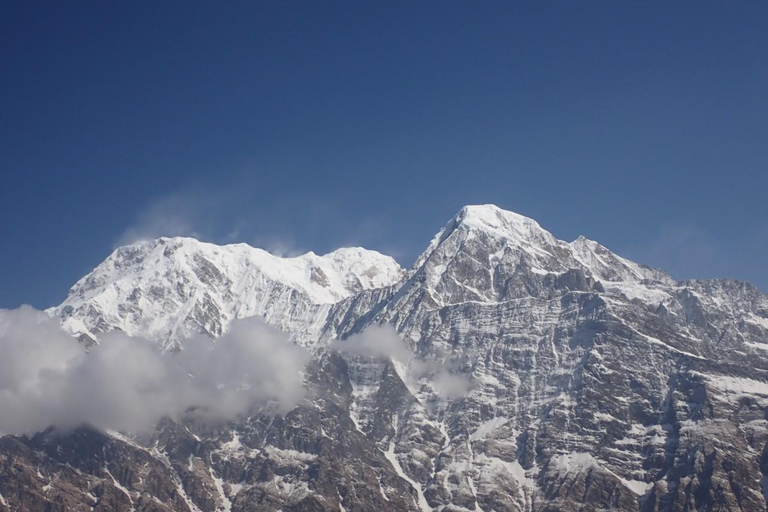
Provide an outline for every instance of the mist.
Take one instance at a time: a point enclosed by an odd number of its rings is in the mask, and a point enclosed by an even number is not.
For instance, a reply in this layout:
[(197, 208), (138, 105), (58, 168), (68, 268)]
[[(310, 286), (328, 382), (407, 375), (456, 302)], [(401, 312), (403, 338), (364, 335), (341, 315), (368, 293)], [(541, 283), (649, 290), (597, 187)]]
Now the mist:
[(355, 334), (344, 340), (336, 341), (332, 344), (332, 348), (343, 354), (366, 357), (390, 359), (399, 363), (407, 368), (406, 380), (413, 384), (425, 379), (430, 385), (438, 397), (449, 400), (462, 398), (468, 394), (472, 387), (472, 382), (469, 376), (456, 371), (455, 364), (450, 360), (443, 360), (433, 357), (418, 357), (390, 324), (369, 326), (359, 334)]
[(117, 332), (102, 334), (99, 344), (87, 352), (78, 341), (60, 329), (56, 320), (28, 306), (0, 311), (0, 434), (38, 432), (52, 425), (64, 429), (89, 424), (98, 428), (127, 432), (150, 430), (163, 417), (179, 420), (191, 416), (208, 421), (229, 420), (248, 413), (255, 407), (269, 404), (281, 411), (291, 410), (304, 396), (303, 371), (311, 355), (292, 343), (287, 336), (256, 318), (234, 321), (229, 332), (214, 342), (202, 335), (185, 341), (183, 352), (176, 354), (163, 353), (156, 343)]

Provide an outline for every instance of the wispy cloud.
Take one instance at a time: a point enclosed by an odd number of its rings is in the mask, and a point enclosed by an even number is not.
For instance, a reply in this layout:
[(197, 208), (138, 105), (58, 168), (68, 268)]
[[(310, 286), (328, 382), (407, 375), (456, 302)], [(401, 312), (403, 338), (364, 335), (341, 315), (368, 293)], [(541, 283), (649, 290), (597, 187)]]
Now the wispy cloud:
[(211, 208), (211, 198), (202, 195), (191, 190), (187, 190), (158, 198), (153, 200), (138, 212), (133, 223), (123, 231), (116, 241), (116, 245), (125, 245), (144, 240), (154, 239), (164, 236), (185, 236), (202, 237), (201, 229), (206, 209)]
[(140, 207), (131, 223), (117, 238), (115, 245), (124, 245), (165, 236), (189, 236), (217, 243), (247, 243), (280, 256), (295, 256), (311, 250), (321, 254), (341, 247), (356, 246), (376, 248), (397, 258), (406, 251), (397, 248), (387, 219), (374, 217), (362, 212), (354, 216), (343, 213), (343, 208), (316, 197), (297, 196), (289, 201), (277, 201), (263, 185), (254, 178), (239, 178), (228, 182), (184, 187), (168, 195), (157, 197)]

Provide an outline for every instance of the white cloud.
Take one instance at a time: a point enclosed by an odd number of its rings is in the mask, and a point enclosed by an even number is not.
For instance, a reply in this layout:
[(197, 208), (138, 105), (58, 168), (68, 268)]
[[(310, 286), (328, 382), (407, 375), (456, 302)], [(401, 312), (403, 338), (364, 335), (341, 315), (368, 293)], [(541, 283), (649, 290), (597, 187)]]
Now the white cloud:
[(439, 397), (446, 399), (457, 399), (463, 397), (470, 391), (472, 384), (470, 377), (453, 370), (453, 365), (451, 361), (438, 361), (437, 359), (416, 357), (414, 353), (391, 325), (371, 325), (361, 332), (341, 341), (337, 341), (332, 344), (332, 348), (343, 354), (358, 356), (380, 358), (388, 358), (400, 363), (408, 368), (407, 380), (411, 380), (414, 384), (421, 380), (427, 381)]
[(235, 322), (229, 332), (214, 343), (202, 336), (189, 340), (181, 354), (163, 354), (155, 343), (114, 332), (103, 335), (101, 343), (86, 353), (77, 341), (60, 330), (56, 322), (44, 313), (26, 306), (15, 310), (0, 310), (0, 433), (18, 433), (39, 431), (51, 425), (67, 428), (87, 423), (99, 428), (123, 431), (139, 431), (150, 428), (163, 417), (180, 418), (186, 415), (194, 415), (206, 420), (233, 419), (258, 405), (273, 401), (282, 411), (292, 408), (303, 396), (303, 370), (310, 357), (306, 351), (292, 344), (286, 336), (255, 318)]
[(389, 358), (407, 365), (415, 356), (392, 326), (386, 325), (374, 325), (367, 328), (362, 332), (351, 336), (343, 341), (335, 341), (331, 347), (340, 352), (360, 356)]
[(466, 375), (455, 373), (451, 373), (448, 369), (443, 368), (434, 376), (433, 383), (436, 393), (442, 398), (451, 400), (460, 398), (466, 396), (469, 392), (472, 386), (471, 380)]

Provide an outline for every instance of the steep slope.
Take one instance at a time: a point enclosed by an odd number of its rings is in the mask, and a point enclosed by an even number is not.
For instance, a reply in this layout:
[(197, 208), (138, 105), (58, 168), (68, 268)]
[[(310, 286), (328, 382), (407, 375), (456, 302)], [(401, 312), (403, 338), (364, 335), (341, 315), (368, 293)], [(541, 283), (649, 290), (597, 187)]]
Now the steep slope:
[(183, 339), (201, 332), (216, 338), (223, 333), (232, 319), (260, 315), (270, 323), (288, 331), (312, 330), (314, 316), (319, 315), (331, 304), (365, 290), (392, 284), (400, 279), (402, 271), (393, 258), (360, 248), (343, 248), (321, 257), (311, 253), (291, 258), (281, 258), (244, 244), (218, 246), (187, 238), (163, 238), (118, 248), (99, 266), (72, 287), (66, 300), (59, 306), (48, 311), (51, 315), (61, 318), (64, 328), (73, 333), (95, 339), (99, 333), (119, 329), (133, 336), (140, 336), (159, 341), (169, 348), (177, 346)]
[[(635, 511), (765, 510), (768, 475), (768, 298), (749, 284), (726, 280), (676, 282), (663, 272), (633, 263), (582, 237), (570, 243), (558, 240), (532, 220), (490, 205), (465, 207), (443, 227), (408, 272), (335, 295), (324, 304), (317, 296), (297, 309), (295, 298), (310, 294), (295, 285), (287, 298), (259, 311), (314, 350), (315, 360), (307, 370), (308, 400), (284, 416), (265, 409), (226, 425), (163, 423), (150, 439), (127, 440), (117, 434), (96, 439), (87, 433), (37, 436), (31, 439), (5, 437), (0, 445), (0, 494), (9, 505), (54, 503), (51, 486), (68, 499), (115, 510), (274, 511), (278, 510), (551, 511), (602, 510)], [(343, 349), (370, 326), (390, 324), (405, 342), (405, 352), (348, 353)], [(76, 284), (106, 297), (120, 271), (105, 267), (103, 284)], [(66, 467), (77, 468), (54, 482), (36, 475), (34, 467)], [(155, 335), (190, 332), (205, 324), (194, 319), (189, 329), (172, 331), (162, 313), (157, 313)], [(154, 462), (131, 466), (122, 454), (133, 449), (145, 449)], [(142, 288), (142, 312), (166, 300)], [(160, 484), (148, 488), (143, 468), (155, 468)], [(114, 465), (123, 467), (112, 480), (104, 471)], [(143, 327), (141, 313), (126, 325)], [(121, 297), (136, 287), (128, 277)], [(172, 283), (184, 272), (163, 277)], [(86, 456), (101, 450), (107, 459)], [(130, 262), (121, 268), (143, 268)]]

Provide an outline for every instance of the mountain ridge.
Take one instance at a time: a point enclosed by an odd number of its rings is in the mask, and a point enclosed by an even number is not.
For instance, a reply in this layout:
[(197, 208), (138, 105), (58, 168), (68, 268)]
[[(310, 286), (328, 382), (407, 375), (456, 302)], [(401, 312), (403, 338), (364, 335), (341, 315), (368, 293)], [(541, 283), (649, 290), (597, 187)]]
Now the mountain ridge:
[[(127, 438), (121, 434), (44, 433), (29, 439), (4, 437), (0, 446), (0, 495), (12, 503), (49, 503), (44, 487), (53, 486), (70, 504), (86, 503), (91, 489), (100, 489), (94, 499), (105, 510), (219, 512), (368, 510), (545, 512), (595, 510), (658, 512), (714, 510), (765, 511), (768, 495), (768, 409), (768, 297), (749, 284), (731, 280), (675, 281), (662, 271), (638, 265), (583, 237), (567, 243), (554, 237), (534, 221), (488, 204), (462, 208), (438, 233), (408, 272), (397, 266), (384, 286), (371, 286), (329, 303), (316, 303), (281, 281), (268, 288), (264, 318), (310, 349), (314, 358), (306, 369), (307, 400), (284, 415), (264, 408), (224, 425), (164, 422), (149, 435)], [(174, 343), (201, 326), (215, 339), (237, 315), (199, 309)], [(36, 475), (40, 466), (52, 471), (64, 463), (80, 470), (54, 483)], [(13, 458), (27, 484), (3, 471), (1, 462)], [(203, 271), (211, 291), (237, 278), (215, 278)], [(107, 330), (121, 327), (96, 314), (91, 320)], [(157, 488), (147, 487), (148, 467), (156, 474)], [(105, 454), (94, 461), (88, 450)], [(162, 335), (168, 327), (145, 331)], [(127, 259), (125, 269), (139, 268)]]
[[(289, 331), (296, 330), (288, 317), (297, 314), (288, 302), (300, 302), (305, 315), (298, 323), (321, 322), (327, 307), (353, 297), (359, 293), (405, 282), (421, 270), (434, 280), (441, 279), (434, 266), (423, 268), (433, 251), (447, 239), (456, 236), (461, 238), (459, 244), (468, 237), (478, 236), (503, 241), (499, 249), (521, 248), (517, 255), (533, 274), (561, 274), (573, 269), (585, 270), (597, 281), (639, 281), (645, 279), (672, 281), (664, 272), (637, 264), (616, 255), (603, 246), (582, 237), (570, 243), (559, 240), (532, 219), (490, 204), (465, 206), (437, 233), (428, 247), (406, 272), (389, 256), (362, 248), (341, 248), (322, 256), (309, 252), (302, 255), (283, 258), (245, 244), (218, 245), (199, 241), (190, 237), (164, 237), (119, 247), (98, 266), (75, 284), (62, 304), (49, 309), (48, 313), (61, 319), (65, 330), (95, 342), (99, 332), (120, 328), (129, 334), (167, 342), (168, 348), (178, 347), (184, 338), (199, 331), (214, 337), (221, 335), (232, 319), (261, 314), (272, 324)], [(136, 292), (148, 287), (162, 295), (173, 295), (173, 288), (184, 282), (202, 282), (202, 297), (194, 301), (188, 291), (173, 304), (164, 306), (162, 313), (175, 319), (179, 326), (142, 325), (128, 318), (131, 314), (144, 322), (155, 313), (135, 309)], [(275, 292), (277, 301), (288, 292), (303, 295), (275, 307), (265, 304), (253, 304), (254, 298), (241, 298), (249, 290), (247, 285), (235, 290), (236, 283), (249, 278), (238, 265), (210, 263), (221, 252), (232, 252), (274, 284), (266, 284), (266, 291), (253, 284), (262, 296)], [(146, 259), (153, 255), (160, 267), (151, 277), (152, 285), (125, 283), (131, 278), (154, 271), (145, 267)], [(178, 250), (192, 250), (192, 259), (203, 253), (200, 269), (192, 262), (178, 261), (170, 257)], [(227, 297), (214, 297), (219, 291), (210, 289), (221, 285), (209, 281), (217, 278), (231, 281)], [(164, 289), (157, 289), (163, 273), (173, 273), (174, 281), (169, 279)], [(157, 256), (158, 248), (162, 248), (162, 255), (170, 268), (163, 269)], [(182, 317), (182, 308), (190, 309), (190, 317)], [(301, 335), (306, 338), (318, 334), (314, 331)], [(476, 298), (487, 301), (487, 294), (480, 294)], [(457, 256), (445, 253), (443, 259)]]

